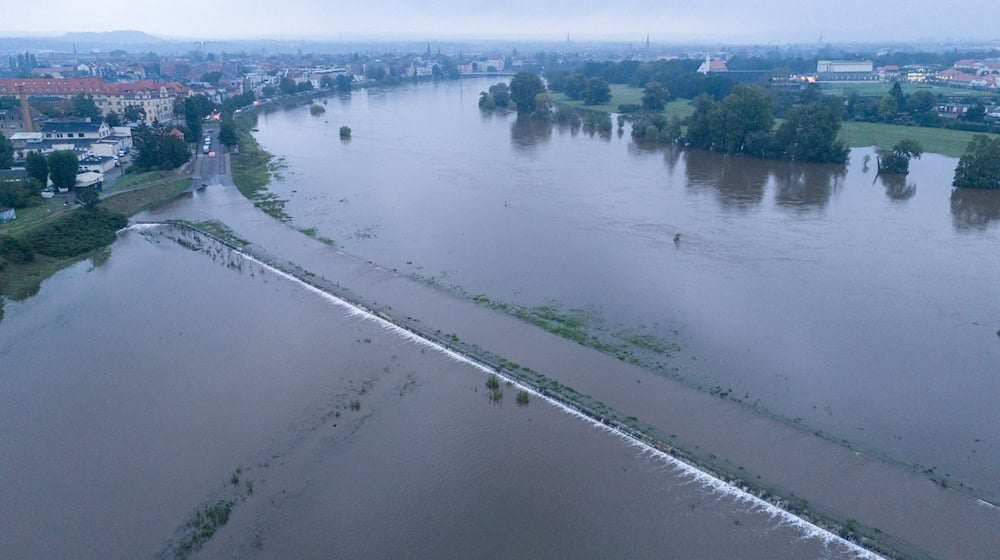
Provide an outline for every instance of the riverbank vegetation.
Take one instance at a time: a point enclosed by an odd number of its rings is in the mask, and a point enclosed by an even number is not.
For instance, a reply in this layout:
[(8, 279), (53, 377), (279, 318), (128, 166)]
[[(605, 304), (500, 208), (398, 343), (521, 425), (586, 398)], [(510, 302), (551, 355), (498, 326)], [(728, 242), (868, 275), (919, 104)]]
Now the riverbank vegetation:
[(233, 180), (240, 192), (257, 207), (278, 220), (285, 222), (290, 221), (290, 217), (284, 210), (284, 201), (266, 189), (277, 166), (272, 155), (261, 148), (251, 133), (251, 129), (256, 125), (256, 115), (252, 113), (243, 113), (236, 121), (240, 149), (238, 153), (234, 153), (230, 155)]
[(100, 207), (93, 207), (72, 211), (40, 224), (20, 236), (0, 235), (0, 294), (14, 299), (23, 299), (37, 292), (42, 281), (61, 269), (112, 243), (118, 230), (128, 224), (125, 216)]
[(510, 90), (508, 86), (504, 81), (488, 87), (488, 91), (481, 92), (478, 104), (481, 109), (485, 110), (504, 109), (502, 110), (514, 109), (514, 104), (510, 95)]
[(69, 213), (30, 232), (23, 239), (35, 252), (52, 257), (74, 257), (111, 244), (114, 240), (116, 231), (127, 225), (127, 218), (123, 215), (100, 207), (83, 209)]

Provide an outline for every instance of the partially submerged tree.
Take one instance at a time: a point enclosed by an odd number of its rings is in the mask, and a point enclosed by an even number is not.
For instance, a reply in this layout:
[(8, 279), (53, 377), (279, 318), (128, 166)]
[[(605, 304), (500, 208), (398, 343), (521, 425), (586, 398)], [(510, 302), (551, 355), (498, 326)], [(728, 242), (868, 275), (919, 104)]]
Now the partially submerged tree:
[(976, 135), (969, 144), (965, 153), (961, 158), (955, 172), (953, 186), (963, 188), (1000, 189), (1000, 138), (992, 139), (984, 135)]
[(534, 113), (536, 108), (535, 103), (537, 95), (545, 92), (547, 90), (538, 75), (530, 72), (519, 72), (512, 80), (510, 86), (510, 96), (516, 105), (518, 113)]
[(880, 150), (877, 157), (879, 174), (887, 174), (906, 175), (909, 171), (909, 163), (912, 158), (919, 159), (923, 152), (922, 148), (919, 143), (914, 140), (908, 139), (903, 139), (896, 144), (891, 150)]
[(778, 129), (776, 134), (777, 146), (785, 158), (797, 161), (820, 163), (845, 163), (848, 157), (849, 149), (843, 141), (837, 140), (841, 125), (841, 110), (838, 106), (820, 101), (814, 101), (807, 104), (797, 106), (787, 113), (786, 119)]

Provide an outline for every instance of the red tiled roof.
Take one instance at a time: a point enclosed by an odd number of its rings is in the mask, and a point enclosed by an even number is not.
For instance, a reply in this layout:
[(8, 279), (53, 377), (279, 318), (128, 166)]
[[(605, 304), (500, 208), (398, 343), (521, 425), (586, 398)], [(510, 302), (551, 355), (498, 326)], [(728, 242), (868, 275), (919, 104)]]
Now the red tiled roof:
[(23, 86), (28, 95), (74, 95), (80, 93), (91, 95), (101, 94), (108, 95), (118, 95), (129, 92), (148, 91), (158, 91), (163, 86), (171, 93), (185, 95), (190, 89), (176, 82), (156, 82), (149, 80), (141, 80), (130, 83), (107, 83), (96, 77), (85, 78), (44, 79), (46, 78), (28, 79), (12, 78), (0, 79), (0, 94), (13, 95), (18, 93), (18, 86)]

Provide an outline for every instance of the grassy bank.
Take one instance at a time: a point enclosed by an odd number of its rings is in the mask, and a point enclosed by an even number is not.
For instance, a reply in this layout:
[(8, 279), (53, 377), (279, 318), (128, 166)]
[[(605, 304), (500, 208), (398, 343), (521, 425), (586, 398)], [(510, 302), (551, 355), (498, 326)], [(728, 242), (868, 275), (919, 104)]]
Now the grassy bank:
[(937, 128), (930, 128), (879, 123), (853, 122), (843, 122), (840, 136), (849, 146), (856, 147), (877, 146), (888, 149), (902, 139), (913, 139), (920, 143), (925, 152), (942, 154), (951, 157), (960, 157), (965, 151), (968, 144), (977, 133)]
[(230, 155), (233, 180), (240, 192), (256, 206), (273, 217), (284, 222), (289, 222), (291, 218), (284, 210), (284, 201), (266, 189), (274, 173), (280, 167), (280, 163), (276, 162), (271, 154), (262, 149), (251, 133), (251, 129), (256, 125), (256, 115), (245, 113), (236, 120), (239, 145), (239, 153)]
[[(855, 93), (863, 97), (882, 97), (890, 92), (893, 84), (888, 82), (851, 82), (845, 83), (820, 83), (823, 93), (830, 95), (840, 95), (844, 96)], [(945, 97), (972, 97), (990, 96), (991, 94), (987, 92), (967, 89), (953, 88), (945, 86), (902, 82), (901, 86), (904, 94), (909, 95), (918, 91), (928, 91), (936, 96), (941, 95)]]
[[(102, 206), (114, 212), (130, 216), (172, 199), (176, 197), (187, 189), (190, 184), (190, 179), (183, 178), (170, 180), (157, 180), (155, 185), (140, 189), (121, 193), (103, 200)], [(135, 188), (140, 185), (131, 185)]]

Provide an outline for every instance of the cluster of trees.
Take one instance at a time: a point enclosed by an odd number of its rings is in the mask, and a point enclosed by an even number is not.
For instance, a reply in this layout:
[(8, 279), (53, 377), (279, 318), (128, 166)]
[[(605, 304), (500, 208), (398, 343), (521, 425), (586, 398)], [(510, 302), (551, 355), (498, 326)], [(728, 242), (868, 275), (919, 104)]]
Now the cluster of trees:
[(294, 80), (287, 77), (285, 77), (280, 80), (278, 89), (281, 94), (288, 95), (310, 91), (314, 89), (311, 81), (307, 80), (297, 84)]
[(729, 79), (717, 74), (707, 76), (696, 72), (702, 61), (692, 60), (661, 60), (652, 62), (627, 61), (617, 62), (589, 62), (570, 68), (563, 66), (548, 66), (545, 74), (554, 92), (562, 88), (571, 75), (579, 73), (588, 80), (595, 77), (603, 78), (608, 84), (624, 84), (634, 87), (643, 87), (650, 82), (657, 82), (678, 97), (691, 99), (701, 94), (707, 94), (716, 99), (721, 99), (730, 93), (734, 83)]
[(353, 82), (353, 77), (346, 74), (338, 74), (335, 78), (328, 76), (323, 76), (320, 81), (320, 87), (323, 89), (335, 89), (340, 92), (349, 92), (352, 90)]
[(983, 135), (976, 135), (968, 146), (965, 154), (961, 157), (954, 176), (953, 186), (964, 188), (1000, 189), (1000, 138), (993, 138)]
[(852, 92), (845, 98), (845, 119), (870, 122), (883, 122), (901, 124), (916, 124), (920, 126), (934, 127), (941, 126), (941, 120), (938, 115), (936, 109), (939, 100), (934, 94), (926, 90), (917, 91), (907, 95), (903, 92), (900, 84), (896, 82), (892, 87), (889, 93), (880, 98), (874, 97), (862, 97), (856, 92)]
[(83, 118), (90, 119), (94, 121), (100, 121), (102, 117), (101, 112), (96, 105), (92, 97), (83, 93), (79, 93), (71, 98), (48, 101), (40, 101), (32, 100), (32, 108), (50, 118)]
[(143, 124), (133, 129), (133, 145), (136, 153), (134, 165), (138, 170), (149, 170), (160, 169), (167, 170), (174, 169), (187, 162), (190, 157), (190, 149), (184, 139), (170, 133), (161, 125), (150, 126)]
[(502, 109), (513, 109), (514, 103), (510, 95), (510, 89), (506, 83), (501, 82), (489, 87), (488, 91), (480, 92), (479, 106), (481, 109), (490, 110), (499, 108)]
[(34, 183), (29, 180), (21, 180), (12, 179), (0, 181), (0, 208), (23, 208), (37, 205), (42, 202)]
[(25, 164), (27, 175), (25, 181), (5, 181), (0, 187), (0, 207), (21, 208), (34, 205), (41, 201), (38, 197), (41, 190), (46, 187), (50, 178), (55, 187), (65, 190), (74, 186), (79, 166), (78, 158), (73, 151), (54, 151), (46, 156), (38, 152), (31, 151), (27, 154)]
[[(205, 95), (196, 95), (183, 98), (178, 98), (175, 102), (175, 114), (184, 114), (186, 128), (184, 131), (185, 141), (195, 143), (201, 140), (203, 130), (202, 123), (203, 119), (217, 110), (218, 106), (214, 103)], [(180, 111), (177, 110), (180, 105)]]
[(549, 121), (552, 117), (552, 103), (547, 93), (546, 87), (538, 75), (530, 72), (520, 72), (512, 78), (509, 88), (511, 97), (519, 114), (528, 114), (533, 120)]
[(25, 51), (24, 55), (19, 54), (15, 56), (10, 56), (8, 62), (11, 72), (15, 74), (17, 78), (28, 78), (32, 77), (32, 70), (39, 66), (35, 55)]
[(943, 119), (938, 115), (937, 106), (945, 99), (940, 95), (927, 90), (919, 90), (908, 94), (904, 93), (900, 84), (896, 82), (888, 93), (881, 97), (864, 97), (855, 92), (848, 94), (844, 100), (845, 106), (845, 119), (868, 122), (881, 122), (928, 127), (950, 128), (961, 130), (988, 132), (995, 130), (987, 118), (987, 111), (982, 98), (972, 100), (973, 106), (955, 119)]
[(549, 82), (549, 88), (554, 92), (563, 93), (572, 100), (583, 100), (585, 105), (591, 105), (607, 103), (611, 100), (611, 90), (607, 79), (602, 76), (595, 76), (587, 77), (581, 70), (572, 74), (563, 73), (554, 73)]
[[(693, 101), (695, 111), (687, 120), (688, 130), (683, 140), (688, 146), (727, 153), (763, 158), (824, 163), (846, 163), (849, 150), (843, 142), (837, 139), (841, 124), (841, 106), (835, 102), (819, 100), (797, 105), (786, 113), (784, 122), (776, 130), (772, 100), (761, 88), (738, 85), (721, 102), (704, 93)], [(660, 113), (643, 113), (633, 125), (633, 137), (639, 140), (670, 142), (681, 141), (681, 122), (678, 118), (667, 119)]]
[(669, 119), (661, 113), (653, 112), (643, 112), (633, 120), (632, 131), (632, 138), (638, 141), (665, 143), (677, 143), (683, 140), (683, 121), (675, 115)]

